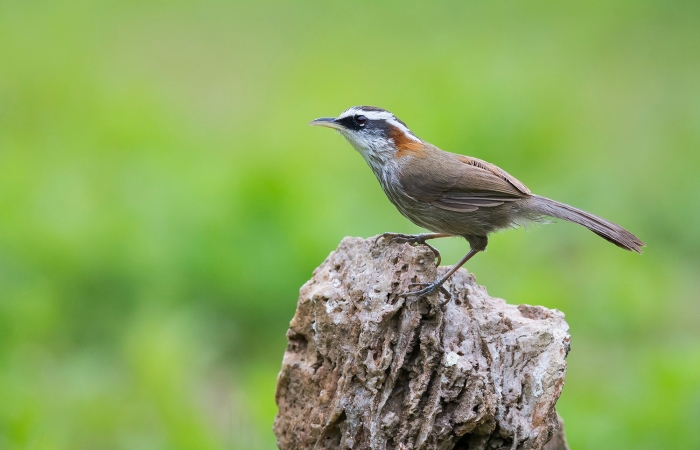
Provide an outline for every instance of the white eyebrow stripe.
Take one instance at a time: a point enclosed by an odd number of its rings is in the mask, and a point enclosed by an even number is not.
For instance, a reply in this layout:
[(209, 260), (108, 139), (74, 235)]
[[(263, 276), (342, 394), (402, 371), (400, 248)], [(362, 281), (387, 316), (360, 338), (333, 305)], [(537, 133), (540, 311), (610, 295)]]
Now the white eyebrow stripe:
[(337, 119), (342, 119), (349, 116), (354, 115), (356, 109), (355, 107), (351, 107), (340, 114)]
[(365, 115), (368, 119), (375, 120), (383, 119), (387, 120), (394, 119), (394, 115), (387, 111), (367, 111), (360, 109), (357, 112)]
[(359, 114), (363, 115), (372, 120), (383, 119), (387, 120), (396, 118), (393, 114), (387, 111), (383, 111), (365, 110), (361, 108), (356, 107), (352, 107), (340, 114), (339, 119), (340, 119)]
[(338, 119), (341, 119), (358, 114), (362, 114), (371, 120), (385, 120), (389, 123), (402, 131), (409, 138), (417, 142), (422, 142), (419, 138), (414, 135), (406, 126), (396, 119), (396, 118), (392, 113), (385, 111), (365, 110), (359, 107), (351, 107), (339, 115)]

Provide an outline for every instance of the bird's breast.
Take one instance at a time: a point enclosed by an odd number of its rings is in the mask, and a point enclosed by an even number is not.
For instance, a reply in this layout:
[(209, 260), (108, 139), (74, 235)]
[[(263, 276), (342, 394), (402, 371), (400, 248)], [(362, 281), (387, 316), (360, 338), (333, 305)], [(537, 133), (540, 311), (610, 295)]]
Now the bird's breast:
[(381, 170), (376, 170), (375, 174), (386, 196), (395, 206), (401, 214), (417, 225), (432, 230), (436, 230), (436, 224), (430, 219), (434, 216), (431, 213), (432, 207), (425, 202), (419, 201), (407, 194), (401, 182), (399, 175), (399, 169), (393, 162), (392, 164), (384, 165)]

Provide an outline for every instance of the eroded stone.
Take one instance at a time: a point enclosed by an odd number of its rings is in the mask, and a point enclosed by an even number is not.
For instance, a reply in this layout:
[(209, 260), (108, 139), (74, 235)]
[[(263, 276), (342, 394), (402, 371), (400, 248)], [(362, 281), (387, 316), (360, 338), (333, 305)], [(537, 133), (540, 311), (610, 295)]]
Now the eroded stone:
[(411, 283), (432, 281), (449, 268), (434, 268), (432, 252), (425, 247), (346, 237), (301, 289), (297, 309), (288, 332), (288, 346), (278, 380), (276, 399), (279, 409), (274, 426), (280, 450), (325, 449), (541, 449), (559, 428), (555, 405), (563, 386), (569, 342), (568, 327), (561, 312), (537, 306), (513, 306), (491, 296), (462, 268), (444, 285), (453, 299), (442, 308), (437, 305), (444, 299), (440, 293), (424, 299), (402, 298)]

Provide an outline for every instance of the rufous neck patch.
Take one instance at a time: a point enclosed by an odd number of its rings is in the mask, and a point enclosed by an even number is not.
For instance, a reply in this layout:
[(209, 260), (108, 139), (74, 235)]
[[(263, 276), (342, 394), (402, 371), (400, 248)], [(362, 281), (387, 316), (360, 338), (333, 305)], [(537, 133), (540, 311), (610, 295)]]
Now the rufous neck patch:
[(423, 144), (407, 136), (404, 131), (392, 125), (389, 136), (393, 141), (397, 149), (397, 157), (401, 157), (410, 155), (420, 157), (423, 151)]

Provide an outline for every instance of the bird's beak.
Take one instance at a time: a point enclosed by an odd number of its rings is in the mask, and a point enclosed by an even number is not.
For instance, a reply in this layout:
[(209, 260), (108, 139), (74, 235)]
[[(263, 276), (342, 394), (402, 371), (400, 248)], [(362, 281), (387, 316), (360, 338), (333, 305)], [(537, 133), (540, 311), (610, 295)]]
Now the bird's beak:
[(318, 126), (331, 128), (339, 130), (345, 129), (341, 124), (337, 122), (335, 118), (329, 117), (331, 118), (319, 118), (314, 120), (309, 123), (309, 125), (314, 126)]

